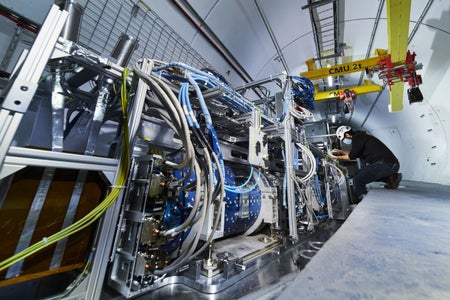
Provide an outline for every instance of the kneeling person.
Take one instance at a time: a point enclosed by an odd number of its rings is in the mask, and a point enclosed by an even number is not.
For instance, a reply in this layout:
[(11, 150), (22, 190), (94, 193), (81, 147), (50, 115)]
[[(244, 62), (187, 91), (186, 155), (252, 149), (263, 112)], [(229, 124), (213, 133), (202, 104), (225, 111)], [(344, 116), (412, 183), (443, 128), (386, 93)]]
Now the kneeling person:
[(358, 203), (367, 192), (366, 184), (377, 181), (386, 182), (384, 187), (390, 189), (397, 189), (402, 177), (401, 173), (398, 173), (400, 165), (398, 159), (386, 145), (378, 139), (373, 136), (369, 135), (364, 132), (358, 131), (353, 132), (352, 128), (348, 126), (340, 126), (336, 132), (337, 137), (345, 144), (351, 144), (351, 150), (347, 151), (336, 149), (332, 149), (333, 158), (338, 160), (347, 161), (359, 158), (365, 161), (367, 165), (359, 170), (358, 170), (353, 179), (353, 186)]

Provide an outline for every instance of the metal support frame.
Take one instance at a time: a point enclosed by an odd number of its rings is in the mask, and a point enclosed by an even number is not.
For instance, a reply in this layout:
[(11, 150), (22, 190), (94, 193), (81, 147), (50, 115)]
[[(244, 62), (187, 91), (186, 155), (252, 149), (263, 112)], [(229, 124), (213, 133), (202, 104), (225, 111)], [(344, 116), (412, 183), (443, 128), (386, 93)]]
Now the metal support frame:
[[(59, 168), (81, 170), (80, 174), (84, 176), (85, 171), (92, 170), (103, 172), (107, 179), (114, 183), (118, 175), (119, 159), (98, 157), (80, 154), (75, 154), (13, 146), (11, 144), (22, 120), (37, 89), (39, 81), (49, 60), (69, 57), (82, 64), (85, 59), (72, 52), (76, 45), (59, 37), (68, 15), (67, 11), (60, 10), (58, 6), (53, 5), (31, 49), (18, 63), (5, 90), (5, 96), (0, 113), (0, 142), (2, 146), (0, 150), (0, 180), (27, 166), (45, 167), (50, 171)], [(121, 205), (122, 192), (117, 200), (107, 211), (101, 220), (97, 236), (97, 242), (91, 272), (74, 291), (73, 295), (77, 294), (86, 299), (99, 299), (104, 280), (112, 243), (116, 229), (115, 228)], [(29, 212), (29, 228), (25, 228), (25, 233), (33, 229), (46, 195), (37, 193), (33, 204), (36, 208)], [(109, 66), (109, 68), (98, 67), (99, 72), (108, 72), (113, 79), (121, 75), (123, 69), (117, 65), (99, 60), (96, 64)], [(72, 194), (71, 206), (75, 208), (77, 203), (84, 179), (79, 177), (79, 185)], [(129, 120), (139, 119), (145, 97), (141, 98), (140, 108), (131, 113)], [(58, 267), (63, 249), (59, 249), (51, 263), (52, 267)], [(20, 272), (21, 265), (17, 264), (10, 268), (10, 275), (14, 276)], [(70, 223), (73, 218), (73, 211), (68, 211), (63, 227)], [(26, 248), (29, 242), (25, 240), (16, 249)], [(41, 184), (45, 185), (50, 183), (51, 178)], [(93, 65), (90, 61), (84, 64)]]
[(5, 177), (27, 166), (34, 166), (45, 167), (50, 166), (58, 168), (89, 170), (96, 170), (103, 171), (106, 177), (112, 182), (112, 178), (120, 161), (116, 159), (95, 157), (66, 153), (48, 151), (28, 148), (16, 147), (10, 147), (8, 153), (5, 158), (4, 162), (1, 167), (0, 179)]
[[(114, 259), (113, 252), (114, 247), (110, 247), (115, 243), (116, 236), (119, 231), (117, 226), (122, 206), (122, 200), (125, 194), (122, 192), (114, 204), (107, 210), (102, 223), (99, 229), (97, 247), (95, 254), (91, 273), (86, 279), (86, 286), (83, 285), (79, 290), (82, 294), (86, 288), (85, 299), (100, 299), (101, 292), (105, 278), (108, 264)], [(148, 87), (142, 80), (139, 80), (136, 93), (128, 118), (128, 126), (130, 130), (129, 140), (130, 145), (134, 139), (140, 123)], [(153, 66), (148, 59), (144, 59), (141, 67), (141, 71), (149, 73)], [(74, 292), (74, 299), (78, 299)]]
[(9, 86), (5, 88), (6, 94), (0, 113), (0, 142), (2, 146), (0, 149), (0, 164), (2, 164), (17, 129), (23, 116), (27, 109), (38, 86), (38, 81), (51, 55), (53, 48), (64, 25), (68, 15), (67, 11), (61, 11), (58, 6), (53, 5), (46, 19), (36, 40), (21, 67), (13, 76)]
[[(131, 225), (127, 225), (127, 231), (121, 233), (121, 237), (118, 236), (119, 229), (115, 235), (116, 240), (113, 244), (113, 251), (111, 259), (114, 259), (109, 284), (116, 287), (124, 296), (128, 297), (132, 295), (133, 283), (127, 280), (133, 277), (135, 272), (139, 272), (136, 266), (138, 263), (135, 258), (138, 256), (138, 250), (142, 231), (145, 224), (145, 204), (147, 200), (144, 195), (147, 195), (150, 186), (154, 160), (151, 156), (134, 159), (131, 168), (129, 180), (129, 184), (124, 197), (126, 202), (133, 202), (130, 207), (121, 209), (121, 218), (118, 226), (123, 228), (125, 223)], [(119, 251), (117, 249), (117, 244), (120, 238), (122, 239), (122, 244)], [(123, 266), (128, 265), (127, 271), (124, 273)], [(129, 236), (126, 238), (123, 236)]]
[(37, 88), (39, 79), (52, 53), (55, 44), (67, 18), (68, 12), (59, 10), (59, 6), (53, 5), (28, 55), (18, 73), (13, 75), (12, 85), (6, 89), (8, 92), (1, 108), (14, 112), (18, 112), (25, 113)]
[[(131, 142), (134, 138), (141, 122), (141, 118), (139, 117), (141, 114), (144, 106), (146, 94), (148, 89), (148, 85), (140, 79), (136, 88), (135, 105), (131, 108), (129, 116), (130, 115), (129, 121), (130, 139)], [(149, 75), (153, 67), (153, 63), (148, 59), (144, 58), (142, 61), (141, 69), (140, 70)]]
[[(15, 254), (20, 252), (29, 247), (41, 212), (55, 172), (55, 168), (46, 168), (42, 177), (38, 188), (29, 211), (24, 225), (18, 242), (16, 246)], [(19, 276), (22, 271), (22, 267), (24, 263), (24, 260), (22, 260), (17, 263), (11, 266), (8, 270), (5, 278), (8, 279), (17, 276)]]
[(0, 64), (0, 70), (4, 70), (6, 71), (10, 63), (15, 50), (17, 49), (17, 46), (20, 40), (20, 38), (23, 32), (23, 27), (17, 26), (8, 48)]
[(109, 62), (101, 57), (97, 57), (97, 66), (93, 65), (93, 61), (88, 61), (82, 56), (78, 55), (78, 49), (83, 53), (88, 51), (73, 43), (58, 37), (67, 18), (67, 12), (59, 10), (58, 6), (54, 5), (51, 9), (31, 49), (24, 59), (20, 60), (10, 81), (5, 89), (6, 96), (0, 112), (0, 141), (2, 146), (0, 150), (0, 179), (5, 177), (27, 166), (52, 167), (85, 170), (96, 170), (104, 172), (105, 176), (112, 182), (120, 162), (116, 159), (90, 156), (27, 148), (10, 146), (24, 114), (27, 110), (37, 88), (39, 79), (49, 59), (59, 59), (65, 57), (69, 57), (77, 63), (84, 65), (89, 65), (100, 72), (106, 72), (113, 78), (120, 77), (123, 68)]
[[(78, 172), (77, 179), (70, 200), (63, 223), (62, 228), (63, 229), (71, 225), (73, 222), (77, 209), (80, 199), (86, 180), (88, 172), (84, 170)], [(61, 264), (66, 247), (67, 239), (64, 239), (57, 242), (53, 256), (50, 265), (50, 269), (58, 268)]]
[[(111, 251), (111, 245), (113, 241), (116, 230), (117, 221), (122, 203), (123, 195), (123, 191), (115, 202), (106, 212), (99, 227), (97, 245), (94, 256), (92, 265), (91, 272), (86, 279), (86, 285), (82, 285), (83, 289), (79, 290), (84, 297), (83, 299), (100, 299), (101, 292), (106, 273), (107, 264), (108, 264)], [(76, 295), (76, 293), (73, 293), (74, 297), (73, 299), (79, 299)]]
[[(289, 235), (292, 240), (296, 241), (298, 240), (297, 219), (296, 214), (295, 199), (294, 178), (295, 176), (293, 167), (295, 146), (292, 140), (292, 135), (291, 133), (293, 120), (290, 116), (290, 112), (287, 108), (285, 118), (283, 122), (284, 128), (285, 159), (286, 192), (288, 211)], [(290, 99), (285, 99), (285, 101), (290, 101)]]

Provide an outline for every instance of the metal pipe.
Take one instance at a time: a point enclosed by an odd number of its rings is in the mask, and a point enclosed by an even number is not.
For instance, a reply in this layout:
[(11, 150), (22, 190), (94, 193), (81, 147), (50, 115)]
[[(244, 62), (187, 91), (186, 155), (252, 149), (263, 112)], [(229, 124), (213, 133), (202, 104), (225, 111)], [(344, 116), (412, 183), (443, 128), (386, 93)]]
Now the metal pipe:
[(239, 63), (229, 51), (222, 43), (220, 40), (205, 23), (201, 18), (194, 10), (188, 2), (184, 0), (176, 0), (172, 1), (176, 6), (195, 27), (201, 34), (221, 55), (239, 75), (246, 82), (252, 82), (253, 80), (251, 77)]
[(78, 42), (81, 23), (83, 13), (84, 9), (81, 5), (72, 0), (66, 2), (65, 8), (68, 12), (68, 17), (64, 27), (61, 33), (61, 35), (64, 39), (72, 41), (77, 43)]
[[(385, 1), (386, 0), (381, 0), (379, 4), (379, 5), (377, 13), (375, 20), (375, 22), (370, 38), (368, 47), (365, 58), (369, 58), (370, 54), (371, 53), (374, 39), (378, 26), (380, 20), (381, 12), (382, 12)], [(361, 74), (358, 84), (360, 86), (363, 80), (364, 73), (362, 71)]]
[(369, 117), (371, 113), (372, 112), (375, 105), (378, 101), (379, 100), (383, 90), (384, 90), (387, 84), (387, 82), (386, 81), (383, 85), (383, 87), (382, 91), (379, 92), (376, 99), (375, 100), (372, 104), (363, 122), (361, 123), (360, 128), (364, 128), (362, 127), (366, 124), (365, 123)]
[[(379, 4), (374, 26), (371, 34), (368, 47), (365, 58), (367, 59), (370, 55), (373, 44), (374, 39), (378, 26), (381, 14), (382, 11), (384, 6), (385, 0), (381, 0)], [(364, 74), (362, 71), (360, 77), (358, 84), (359, 85), (361, 85), (363, 78)], [(372, 111), (374, 103), (378, 100), (380, 96), (382, 91), (377, 95), (377, 100), (373, 103), (371, 109), (369, 110), (369, 114)], [(350, 115), (349, 119), (347, 120), (350, 122), (353, 116), (354, 110), (353, 110)], [(363, 123), (364, 124), (369, 116), (370, 115), (367, 115)], [(356, 99), (353, 104), (356, 105), (355, 101), (356, 103)]]
[(281, 72), (276, 74), (260, 80), (254, 81), (248, 84), (245, 84), (235, 88), (236, 91), (244, 90), (250, 88), (273, 81), (280, 80), (280, 77), (282, 77), (286, 75), (286, 73), (285, 72)]
[(117, 63), (118, 65), (123, 67), (127, 66), (128, 63), (133, 53), (138, 47), (139, 40), (131, 36), (124, 33), (122, 33), (119, 38), (116, 45), (111, 53), (111, 57), (117, 59)]
[(254, 2), (257, 8), (263, 22), (267, 30), (276, 50), (277, 54), (281, 61), (283, 65), (285, 71), (289, 73), (289, 68), (282, 53), (282, 51), (271, 28), (269, 23), (262, 10), (257, 1), (258, 0), (254, 0)]
[(429, 0), (416, 23), (416, 24), (411, 33), (408, 39), (408, 45), (409, 45), (414, 36), (422, 22), (424, 18), (432, 4), (434, 0)]

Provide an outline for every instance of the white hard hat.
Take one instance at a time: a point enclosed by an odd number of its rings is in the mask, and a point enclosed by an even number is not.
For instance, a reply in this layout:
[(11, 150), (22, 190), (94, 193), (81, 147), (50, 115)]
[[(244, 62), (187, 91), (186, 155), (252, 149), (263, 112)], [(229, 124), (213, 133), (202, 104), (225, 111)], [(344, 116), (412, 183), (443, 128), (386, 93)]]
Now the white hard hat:
[(343, 140), (344, 138), (345, 133), (352, 130), (353, 129), (349, 126), (343, 125), (345, 126), (341, 126), (337, 128), (336, 132), (336, 136), (337, 136), (339, 140)]

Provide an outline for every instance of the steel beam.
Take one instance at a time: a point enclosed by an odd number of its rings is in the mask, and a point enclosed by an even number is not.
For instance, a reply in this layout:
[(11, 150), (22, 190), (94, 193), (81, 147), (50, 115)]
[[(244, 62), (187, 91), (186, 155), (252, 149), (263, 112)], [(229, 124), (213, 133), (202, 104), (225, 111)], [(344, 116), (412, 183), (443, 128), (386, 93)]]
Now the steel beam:
[(0, 141), (2, 146), (0, 149), (0, 169), (1, 171), (3, 161), (24, 113), (26, 112), (37, 88), (39, 79), (45, 67), (67, 18), (68, 12), (59, 10), (58, 6), (53, 5), (32, 47), (22, 65), (21, 68), (15, 70), (14, 75), (12, 75), (12, 79), (5, 90), (6, 95), (1, 106), (0, 117)]
[[(315, 65), (307, 63), (309, 70), (305, 72), (300, 73), (300, 75), (307, 78), (311, 80), (316, 80), (329, 77), (327, 76), (338, 76), (342, 75), (356, 72), (365, 71), (366, 68), (370, 69), (378, 66), (378, 61), (389, 56), (386, 50), (377, 49), (376, 54), (377, 56), (366, 59), (355, 61), (337, 65), (332, 66), (328, 68), (314, 69), (310, 69)], [(406, 50), (405, 53), (406, 56)]]
[(406, 58), (409, 23), (410, 14), (411, 6), (411, 0), (387, 0), (386, 3), (387, 20), (388, 30), (388, 50), (391, 56), (391, 59), (394, 64), (398, 62), (403, 63)]
[[(411, 7), (411, 0), (387, 0), (386, 3), (387, 23), (388, 29), (388, 50), (391, 56), (391, 60), (395, 64), (399, 62), (403, 63), (406, 57), (408, 37), (410, 13)], [(400, 82), (392, 86), (390, 92), (390, 100), (389, 111), (399, 111), (403, 109), (404, 83)]]
[(366, 79), (364, 85), (357, 86), (353, 87), (349, 87), (340, 89), (321, 92), (318, 91), (318, 85), (315, 85), (315, 94), (314, 101), (328, 100), (332, 99), (339, 98), (340, 94), (340, 92), (342, 92), (346, 89), (350, 89), (354, 90), (356, 95), (382, 91), (383, 87), (375, 84), (371, 81), (367, 80)]
[(395, 84), (391, 86), (390, 91), (390, 99), (389, 110), (390, 112), (401, 111), (403, 108), (404, 88), (404, 82), (396, 82)]

